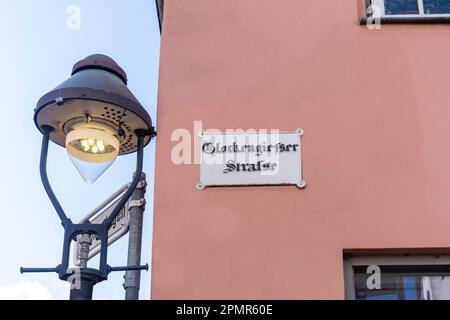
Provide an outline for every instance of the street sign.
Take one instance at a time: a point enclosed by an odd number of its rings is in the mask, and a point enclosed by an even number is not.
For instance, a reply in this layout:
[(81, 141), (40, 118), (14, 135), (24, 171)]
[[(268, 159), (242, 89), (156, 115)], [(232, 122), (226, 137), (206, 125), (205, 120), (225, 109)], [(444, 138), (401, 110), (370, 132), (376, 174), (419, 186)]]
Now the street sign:
[[(129, 213), (129, 202), (127, 202), (117, 215), (113, 222), (111, 227), (108, 233), (108, 246), (115, 242), (128, 233), (129, 229), (130, 218)], [(113, 210), (120, 200), (120, 198), (113, 202), (101, 212), (88, 220), (93, 224), (100, 224), (107, 219)], [(101, 246), (101, 242), (94, 234), (92, 237), (92, 243), (89, 249), (89, 260), (95, 256), (100, 252)], [(76, 241), (74, 251), (74, 263), (76, 266), (80, 266), (79, 256), (80, 250), (80, 246), (79, 241)]]
[(302, 189), (307, 185), (302, 176), (301, 138), (304, 132), (301, 128), (290, 132), (274, 130), (246, 131), (208, 132), (201, 133), (201, 145), (200, 182), (196, 185), (200, 189), (211, 187), (240, 186), (265, 186), (292, 185)]
[[(130, 219), (128, 207), (128, 201), (117, 215), (113, 222), (111, 227), (108, 232), (108, 245), (125, 235), (129, 230), (129, 223)], [(93, 224), (100, 224), (104, 222), (109, 216), (119, 201), (119, 199), (97, 216), (92, 219), (91, 222)], [(98, 246), (98, 250), (100, 250), (100, 241), (94, 237), (93, 241), (90, 247), (90, 252), (93, 252)]]

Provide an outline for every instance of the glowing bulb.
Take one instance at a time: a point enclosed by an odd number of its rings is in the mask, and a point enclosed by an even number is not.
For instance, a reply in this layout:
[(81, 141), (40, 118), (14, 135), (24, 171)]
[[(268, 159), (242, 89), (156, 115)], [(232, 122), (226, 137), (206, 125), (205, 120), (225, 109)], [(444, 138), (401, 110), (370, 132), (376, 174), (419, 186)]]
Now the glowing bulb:
[(82, 125), (75, 128), (66, 135), (66, 147), (70, 158), (86, 183), (93, 183), (109, 168), (118, 156), (120, 148), (120, 143), (113, 131), (106, 127), (99, 126), (93, 129), (92, 124), (89, 126)]
[(105, 146), (102, 140), (98, 140), (97, 143), (98, 149), (101, 153), (102, 152), (105, 150)]

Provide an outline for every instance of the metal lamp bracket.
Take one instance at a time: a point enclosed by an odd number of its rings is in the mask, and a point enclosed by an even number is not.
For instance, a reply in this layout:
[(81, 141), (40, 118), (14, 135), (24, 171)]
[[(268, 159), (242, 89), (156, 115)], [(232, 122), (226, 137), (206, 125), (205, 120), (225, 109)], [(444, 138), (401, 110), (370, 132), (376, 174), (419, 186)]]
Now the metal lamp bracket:
[[(135, 176), (132, 181), (127, 190), (122, 196), (106, 220), (101, 224), (93, 224), (89, 223), (73, 224), (64, 212), (49, 183), (47, 173), (47, 162), (49, 139), (50, 134), (54, 129), (51, 127), (46, 126), (42, 128), (43, 132), (43, 137), (41, 151), (40, 169), (41, 177), (44, 187), (59, 217), (64, 228), (64, 237), (62, 258), (62, 262), (57, 268), (21, 268), (21, 273), (40, 272), (57, 272), (61, 280), (67, 280), (72, 274), (69, 265), (70, 245), (73, 240), (76, 240), (78, 235), (83, 234), (95, 235), (99, 237), (102, 243), (108, 243), (108, 232), (114, 220), (121, 209), (130, 198), (137, 185), (140, 183), (142, 172), (144, 148), (144, 137), (149, 133), (142, 131), (137, 131), (138, 139), (136, 171)], [(109, 271), (117, 271), (107, 265), (107, 258), (108, 246), (102, 244), (100, 254), (100, 263), (99, 270), (86, 268), (81, 271), (86, 276), (92, 276), (97, 283), (107, 279)], [(140, 207), (145, 205), (145, 199), (130, 201), (130, 207)], [(118, 268), (121, 270), (130, 270), (128, 269)]]

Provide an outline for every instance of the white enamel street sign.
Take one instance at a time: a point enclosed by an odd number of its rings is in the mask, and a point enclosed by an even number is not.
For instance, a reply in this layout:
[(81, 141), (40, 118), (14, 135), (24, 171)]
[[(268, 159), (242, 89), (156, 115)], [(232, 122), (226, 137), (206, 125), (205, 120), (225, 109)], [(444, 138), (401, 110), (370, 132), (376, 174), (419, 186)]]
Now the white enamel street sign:
[(200, 190), (209, 187), (232, 186), (260, 186), (293, 185), (303, 189), (306, 185), (302, 175), (301, 152), (301, 138), (303, 134), (302, 128), (295, 131), (289, 132), (269, 130), (264, 130), (249, 132), (204, 132), (200, 134), (201, 144), (200, 182), (196, 185)]

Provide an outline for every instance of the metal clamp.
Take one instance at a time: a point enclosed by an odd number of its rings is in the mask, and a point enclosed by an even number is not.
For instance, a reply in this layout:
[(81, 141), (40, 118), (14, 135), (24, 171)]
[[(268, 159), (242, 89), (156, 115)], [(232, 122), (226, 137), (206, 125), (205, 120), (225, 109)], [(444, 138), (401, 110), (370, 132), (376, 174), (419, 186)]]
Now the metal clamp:
[(132, 208), (139, 207), (145, 207), (146, 203), (145, 197), (141, 199), (135, 200), (131, 200), (129, 201), (128, 210), (130, 210)]
[(137, 185), (135, 189), (145, 189), (147, 185), (147, 181), (144, 179), (140, 181)]

